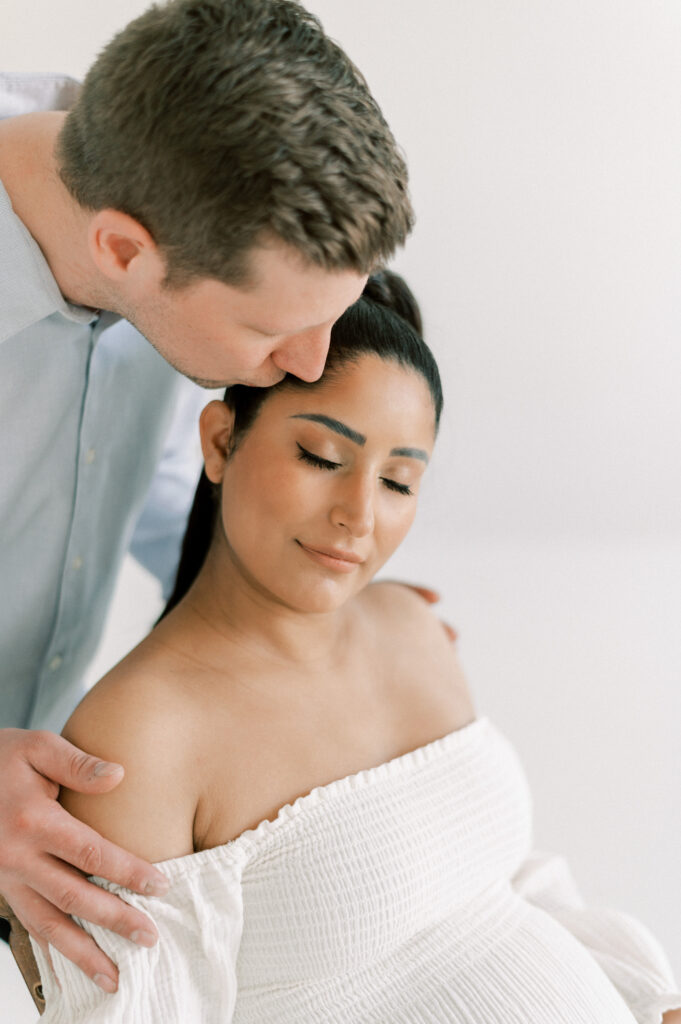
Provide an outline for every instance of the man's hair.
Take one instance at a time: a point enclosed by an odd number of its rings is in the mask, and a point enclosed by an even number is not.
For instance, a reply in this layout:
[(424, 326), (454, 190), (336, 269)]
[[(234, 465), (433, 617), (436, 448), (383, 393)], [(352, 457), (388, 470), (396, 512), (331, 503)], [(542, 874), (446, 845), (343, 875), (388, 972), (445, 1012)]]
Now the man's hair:
[(80, 205), (91, 210), (115, 208), (138, 220), (150, 233), (166, 261), (168, 285), (181, 285), (197, 277), (209, 277), (233, 284), (248, 284), (248, 253), (260, 239), (271, 233), (297, 249), (307, 261), (331, 270), (369, 271), (389, 257), (410, 231), (413, 215), (407, 192), (407, 169), (390, 131), (360, 72), (335, 42), (326, 37), (318, 19), (293, 0), (172, 0), (154, 6), (129, 24), (105, 47), (88, 73), (77, 102), (68, 115), (59, 138), (57, 156), (62, 181)]

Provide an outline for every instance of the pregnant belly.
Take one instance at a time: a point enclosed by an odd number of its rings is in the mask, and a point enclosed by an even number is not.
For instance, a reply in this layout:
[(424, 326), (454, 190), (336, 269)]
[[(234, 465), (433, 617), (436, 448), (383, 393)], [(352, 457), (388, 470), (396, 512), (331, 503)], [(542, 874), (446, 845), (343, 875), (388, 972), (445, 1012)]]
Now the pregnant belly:
[(367, 964), (363, 969), (310, 984), (297, 984), (275, 990), (268, 986), (239, 992), (233, 1024), (346, 1024), (636, 1024), (635, 1018), (596, 961), (571, 934), (547, 914), (532, 907), (505, 886), (421, 933), (378, 962)]
[[(450, 1024), (590, 1024), (636, 1024), (635, 1018), (607, 976), (585, 947), (547, 914), (515, 899), (515, 906), (501, 927), (492, 927), (487, 945), (484, 932), (479, 932), (470, 954), (462, 954), (458, 944), (452, 952), (449, 973), (445, 975), (442, 952), (436, 958), (440, 963), (440, 972), (428, 972), (422, 1003), (423, 1016), (414, 1004), (414, 1021), (446, 1021)], [(438, 1001), (445, 1011), (438, 1016), (436, 1009)]]

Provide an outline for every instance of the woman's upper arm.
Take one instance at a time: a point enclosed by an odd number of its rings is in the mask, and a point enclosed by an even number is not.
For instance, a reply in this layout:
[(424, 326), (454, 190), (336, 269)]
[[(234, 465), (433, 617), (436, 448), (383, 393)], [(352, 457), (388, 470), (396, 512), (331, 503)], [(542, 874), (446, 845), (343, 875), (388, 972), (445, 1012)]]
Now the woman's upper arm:
[(107, 794), (89, 795), (63, 789), (59, 798), (65, 809), (114, 843), (151, 862), (163, 860), (193, 852), (192, 827), (198, 797), (191, 769), (190, 744), (191, 730), (187, 730), (187, 717), (161, 685), (135, 686), (132, 680), (99, 683), (86, 697), (67, 722), (63, 735), (82, 750), (123, 766), (125, 773), (121, 782)]

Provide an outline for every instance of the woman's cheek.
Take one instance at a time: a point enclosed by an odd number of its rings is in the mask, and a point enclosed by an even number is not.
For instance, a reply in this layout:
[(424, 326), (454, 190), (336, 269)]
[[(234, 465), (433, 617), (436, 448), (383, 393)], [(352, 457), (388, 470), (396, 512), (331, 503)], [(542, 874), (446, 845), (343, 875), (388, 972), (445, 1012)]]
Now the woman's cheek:
[(416, 505), (415, 500), (403, 497), (404, 506), (386, 529), (381, 547), (386, 551), (384, 558), (387, 559), (399, 546), (405, 538), (409, 531), (414, 521), (416, 510)]

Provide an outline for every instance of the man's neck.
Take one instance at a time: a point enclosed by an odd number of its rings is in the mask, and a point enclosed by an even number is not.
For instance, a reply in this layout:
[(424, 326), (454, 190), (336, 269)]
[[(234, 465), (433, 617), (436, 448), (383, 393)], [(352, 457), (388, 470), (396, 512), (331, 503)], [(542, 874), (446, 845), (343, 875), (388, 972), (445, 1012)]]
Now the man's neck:
[(88, 215), (71, 196), (59, 177), (55, 156), (55, 145), (66, 115), (62, 112), (52, 111), (18, 116), (0, 122), (0, 178), (10, 198), (14, 211), (38, 244), (63, 295), (69, 302), (91, 308), (109, 308), (89, 255), (87, 241)]

